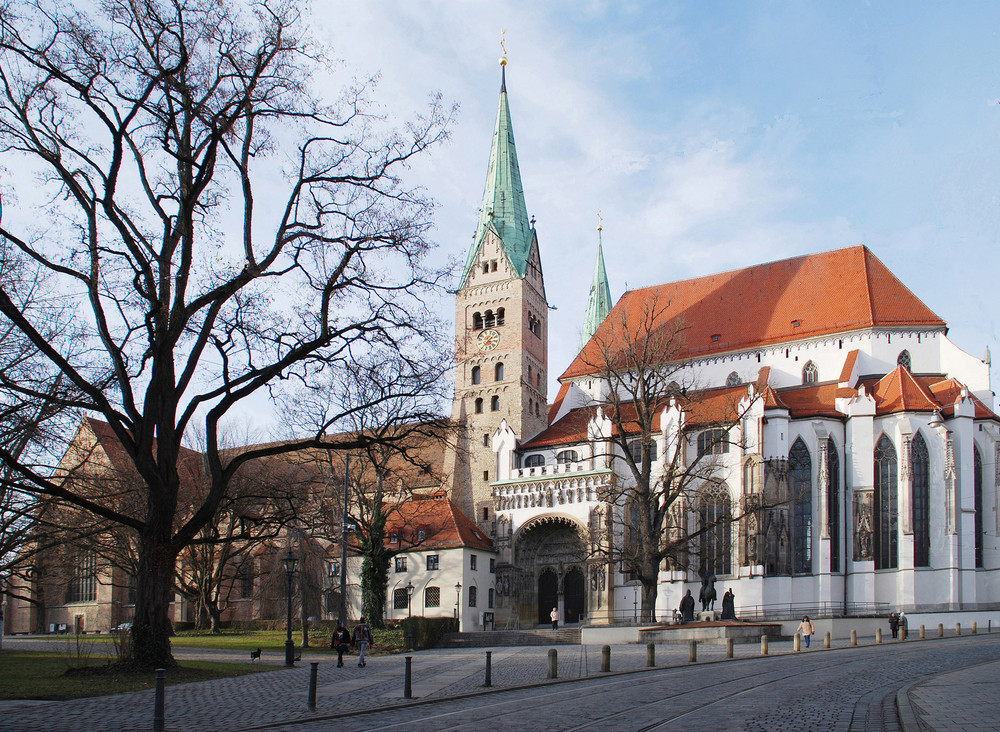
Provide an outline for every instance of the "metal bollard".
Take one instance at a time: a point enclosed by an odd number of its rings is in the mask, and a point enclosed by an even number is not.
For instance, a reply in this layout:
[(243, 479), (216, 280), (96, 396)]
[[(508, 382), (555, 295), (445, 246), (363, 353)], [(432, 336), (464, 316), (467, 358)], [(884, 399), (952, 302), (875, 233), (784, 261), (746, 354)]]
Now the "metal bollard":
[(165, 728), (165, 710), (164, 697), (165, 675), (165, 668), (156, 669), (154, 705), (154, 713), (153, 728), (154, 732), (163, 732)]
[(793, 638), (793, 652), (799, 652), (801, 649), (801, 636), (797, 631)]
[(824, 648), (828, 650), (831, 646), (831, 632), (827, 631), (824, 635)]
[(972, 621), (971, 631), (973, 635), (977, 634), (978, 630), (978, 625), (976, 621)]
[(944, 631), (943, 624), (938, 623), (938, 637), (943, 639), (944, 635)]
[(308, 709), (315, 712), (316, 706), (316, 695), (318, 671), (319, 662), (310, 662), (310, 674), (308, 698)]
[(484, 687), (492, 687), (491, 664), (491, 658), (492, 652), (487, 650), (486, 655), (486, 663), (485, 680)]
[(956, 636), (960, 636), (962, 635), (962, 631), (961, 624), (962, 623), (958, 622), (955, 627), (956, 627)]
[(882, 629), (883, 628), (880, 627), (876, 628), (875, 643), (877, 644), (881, 644), (882, 642)]
[(647, 643), (647, 667), (655, 667), (655, 643)]
[(852, 629), (851, 632), (850, 637), (851, 641), (850, 642), (851, 646), (857, 646), (857, 633), (856, 629)]
[(899, 640), (903, 641), (907, 640), (908, 634), (908, 628), (904, 626), (899, 628)]
[(601, 672), (610, 672), (611, 652), (610, 645), (603, 645), (601, 653), (602, 653), (601, 668)]
[(768, 635), (761, 635), (761, 655), (768, 655)]
[(697, 661), (697, 641), (691, 640), (693, 641), (689, 641), (689, 662), (693, 663)]
[(922, 640), (926, 639), (926, 633), (925, 626), (922, 624), (919, 629), (919, 639)]
[(726, 638), (726, 655), (727, 659), (732, 659), (734, 656), (734, 638)]
[(404, 698), (408, 699), (412, 698), (411, 672), (412, 656), (406, 656), (405, 659), (404, 693)]
[(548, 678), (553, 679), (558, 678), (557, 674), (558, 654), (556, 649), (550, 649), (548, 652)]

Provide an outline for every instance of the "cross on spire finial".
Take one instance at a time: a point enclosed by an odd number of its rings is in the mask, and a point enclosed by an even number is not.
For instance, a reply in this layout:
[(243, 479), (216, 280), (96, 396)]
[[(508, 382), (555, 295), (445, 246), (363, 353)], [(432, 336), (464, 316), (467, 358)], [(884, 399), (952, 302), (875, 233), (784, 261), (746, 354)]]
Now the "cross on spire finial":
[(601, 210), (599, 209), (597, 213), (598, 222), (598, 226), (597, 228), (599, 232), (602, 231), (603, 227), (603, 220)]
[(504, 67), (507, 63), (507, 54), (505, 46), (505, 39), (506, 29), (502, 29), (500, 43), (502, 51), (502, 55), (500, 59), (500, 65)]

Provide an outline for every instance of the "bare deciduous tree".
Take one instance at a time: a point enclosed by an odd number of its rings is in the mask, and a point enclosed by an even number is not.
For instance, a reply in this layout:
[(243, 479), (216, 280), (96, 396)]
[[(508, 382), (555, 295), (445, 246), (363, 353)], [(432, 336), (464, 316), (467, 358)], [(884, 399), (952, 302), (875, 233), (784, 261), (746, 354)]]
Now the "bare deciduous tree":
[[(615, 308), (580, 355), (592, 375), (602, 383), (602, 397), (595, 402), (605, 426), (603, 437), (608, 463), (620, 466), (626, 477), (616, 482), (608, 500), (615, 505), (608, 529), (613, 536), (598, 545), (602, 560), (617, 563), (642, 586), (641, 621), (653, 622), (660, 572), (663, 566), (712, 574), (711, 564), (717, 553), (732, 550), (725, 538), (746, 513), (727, 496), (719, 496), (718, 504), (703, 499), (717, 494), (713, 489), (722, 488), (728, 476), (721, 454), (741, 447), (742, 436), (737, 428), (758, 397), (752, 388), (699, 390), (691, 360), (685, 357), (685, 326), (670, 310), (669, 303), (650, 296), (632, 306)], [(713, 547), (713, 556), (699, 556), (701, 547), (717, 538), (723, 545)]]
[[(43, 322), (22, 310), (10, 288), (0, 285), (0, 317), (24, 336), (73, 396), (6, 383), (9, 392), (30, 401), (96, 414), (108, 424), (139, 477), (140, 511), (135, 515), (66, 484), (1, 445), (0, 461), (37, 492), (134, 531), (139, 565), (132, 639), (138, 666), (171, 666), (169, 610), (177, 557), (217, 515), (237, 471), (254, 460), (308, 447), (355, 449), (369, 443), (364, 434), (338, 444), (323, 439), (325, 432), (339, 433), (337, 412), (310, 437), (259, 446), (225, 460), (219, 438), (228, 414), (247, 400), (313, 381), (320, 373), (346, 370), (361, 355), (406, 353), (418, 365), (421, 351), (439, 349), (423, 298), (436, 290), (443, 273), (427, 269), (430, 203), (398, 178), (408, 163), (444, 137), (448, 114), (433, 100), (429, 112), (397, 132), (368, 111), (369, 84), (352, 86), (332, 105), (313, 93), (330, 65), (308, 41), (295, 2), (262, 0), (249, 6), (225, 0), (109, 0), (91, 12), (75, 10), (56, 0), (14, 0), (0, 7), (0, 154), (38, 182), (0, 222), (0, 238), (45, 272), (73, 315), (58, 327), (77, 327), (83, 340), (74, 350), (47, 339)], [(181, 511), (179, 463), (184, 434), (197, 425), (204, 431), (207, 488), (190, 510)]]

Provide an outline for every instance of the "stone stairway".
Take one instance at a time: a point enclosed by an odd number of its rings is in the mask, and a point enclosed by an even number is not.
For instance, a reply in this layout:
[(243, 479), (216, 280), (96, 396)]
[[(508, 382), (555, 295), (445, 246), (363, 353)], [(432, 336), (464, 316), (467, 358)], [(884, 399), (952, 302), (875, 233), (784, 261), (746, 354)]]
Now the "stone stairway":
[(542, 629), (493, 631), (457, 633), (447, 633), (440, 640), (438, 647), (447, 648), (480, 647), (531, 646), (573, 645), (581, 643), (581, 632), (579, 628), (561, 628), (558, 630)]

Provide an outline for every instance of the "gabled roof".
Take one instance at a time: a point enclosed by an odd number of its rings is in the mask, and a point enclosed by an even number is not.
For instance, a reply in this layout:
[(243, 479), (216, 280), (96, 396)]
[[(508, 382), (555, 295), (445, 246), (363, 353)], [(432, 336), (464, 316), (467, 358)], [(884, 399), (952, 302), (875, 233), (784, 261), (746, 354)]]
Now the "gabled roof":
[[(386, 523), (387, 542), (389, 533), (395, 532), (400, 540), (400, 548), (405, 550), (409, 545), (414, 550), (426, 550), (464, 547), (492, 551), (492, 541), (445, 495), (436, 494), (431, 496), (418, 496), (406, 501), (393, 509)], [(417, 531), (425, 531), (425, 540), (417, 541)]]
[(898, 366), (869, 387), (870, 392), (876, 401), (876, 414), (889, 414), (901, 412), (922, 412), (939, 410), (941, 406), (933, 397), (913, 376), (904, 366)]
[(631, 291), (622, 297), (592, 339), (560, 378), (569, 379), (594, 373), (604, 344), (612, 348), (623, 345), (621, 333), (632, 322), (638, 322), (653, 302), (660, 312), (657, 324), (667, 332), (682, 327), (683, 344), (672, 359), (699, 357), (873, 327), (945, 329), (947, 324), (916, 297), (865, 246), (858, 246), (757, 265), (743, 269)]
[(504, 65), (498, 108), (486, 182), (475, 236), (467, 257), (459, 287), (465, 287), (482, 243), (491, 230), (503, 243), (503, 249), (512, 268), (519, 278), (525, 277), (534, 234), (527, 216), (505, 84), (505, 69)]

